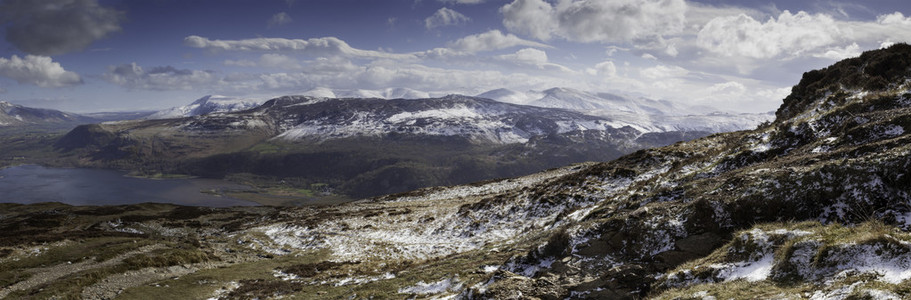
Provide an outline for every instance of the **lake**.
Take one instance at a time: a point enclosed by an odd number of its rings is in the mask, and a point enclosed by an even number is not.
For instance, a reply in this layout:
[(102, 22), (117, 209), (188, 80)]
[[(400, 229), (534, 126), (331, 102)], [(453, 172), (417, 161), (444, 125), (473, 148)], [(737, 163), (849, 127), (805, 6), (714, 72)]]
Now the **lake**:
[(250, 187), (219, 180), (207, 179), (147, 179), (128, 177), (122, 172), (112, 170), (51, 168), (33, 165), (26, 165), (7, 168), (0, 170), (0, 202), (27, 204), (45, 202), (58, 202), (74, 205), (119, 205), (151, 202), (195, 206), (221, 207), (232, 206), (252, 206), (257, 204), (253, 202), (203, 193), (203, 191), (249, 189)]

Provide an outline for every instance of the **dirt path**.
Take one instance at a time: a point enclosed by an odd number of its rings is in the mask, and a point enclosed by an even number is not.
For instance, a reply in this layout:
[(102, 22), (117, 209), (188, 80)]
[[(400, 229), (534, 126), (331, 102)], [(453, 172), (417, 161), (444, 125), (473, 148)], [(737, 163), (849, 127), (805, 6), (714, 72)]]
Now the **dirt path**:
[(156, 244), (142, 247), (136, 250), (125, 253), (108, 260), (101, 262), (95, 262), (90, 260), (69, 264), (61, 264), (49, 267), (41, 268), (35, 268), (23, 271), (34, 274), (30, 278), (12, 285), (12, 286), (0, 290), (0, 298), (4, 298), (12, 292), (22, 290), (27, 290), (58, 279), (65, 276), (79, 272), (91, 269), (108, 267), (118, 264), (128, 257), (156, 250), (166, 248), (161, 244)]

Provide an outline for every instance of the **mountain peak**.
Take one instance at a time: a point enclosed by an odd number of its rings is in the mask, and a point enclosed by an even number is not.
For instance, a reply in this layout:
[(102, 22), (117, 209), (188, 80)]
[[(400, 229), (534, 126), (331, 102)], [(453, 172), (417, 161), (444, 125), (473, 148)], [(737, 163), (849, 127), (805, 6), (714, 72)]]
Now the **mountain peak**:
[(233, 97), (217, 95), (207, 95), (198, 99), (187, 105), (172, 108), (159, 111), (147, 117), (147, 119), (161, 119), (185, 117), (203, 115), (211, 113), (228, 112), (250, 109), (258, 106), (264, 101), (256, 99), (237, 98)]

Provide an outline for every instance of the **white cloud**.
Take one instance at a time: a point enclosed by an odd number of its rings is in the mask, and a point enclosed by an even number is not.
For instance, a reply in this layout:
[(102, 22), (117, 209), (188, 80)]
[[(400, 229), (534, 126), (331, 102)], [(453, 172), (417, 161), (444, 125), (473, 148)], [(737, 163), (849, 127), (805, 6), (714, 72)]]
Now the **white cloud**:
[(470, 18), (454, 10), (444, 7), (438, 10), (431, 16), (425, 19), (425, 26), (427, 29), (431, 29), (439, 27), (459, 25), (464, 24), (470, 21)]
[(792, 89), (791, 87), (782, 87), (782, 88), (760, 89), (756, 94), (762, 98), (771, 100), (777, 102), (785, 98), (791, 93)]
[(538, 39), (547, 40), (554, 36), (577, 42), (631, 42), (648, 44), (662, 41), (664, 36), (679, 33), (684, 29), (687, 4), (682, 0), (624, 0), (610, 1), (588, 0), (562, 0), (553, 5), (542, 0), (515, 0), (511, 3), (503, 6), (500, 10), (504, 17), (503, 24), (510, 31), (526, 34)]
[[(500, 67), (495, 70), (471, 70), (435, 67), (393, 60), (377, 60), (360, 66), (342, 58), (318, 58), (312, 61), (300, 62), (300, 68), (292, 71), (256, 74), (244, 73), (233, 73), (222, 76), (212, 71), (182, 70), (167, 66), (147, 70), (134, 63), (110, 67), (103, 77), (110, 82), (131, 89), (158, 90), (204, 90), (216, 93), (257, 93), (280, 94), (292, 93), (317, 87), (329, 87), (335, 89), (379, 89), (393, 87), (403, 87), (440, 94), (453, 93), (475, 94), (495, 88), (510, 87), (528, 89), (544, 86), (568, 86), (577, 82), (571, 78), (551, 77), (552, 71), (561, 67), (547, 62), (546, 54), (536, 52), (541, 50), (528, 48), (517, 51), (510, 62), (494, 56), (494, 62), (513, 67), (530, 67), (541, 70), (541, 74), (533, 75)], [(250, 63), (260, 66), (263, 58), (257, 61), (234, 61), (234, 63), (244, 65)], [(279, 61), (285, 58), (275, 58)]]
[(515, 54), (500, 55), (502, 56), (498, 56), (503, 59), (522, 63), (527, 64), (537, 65), (544, 64), (548, 62), (548, 58), (546, 52), (541, 50), (531, 48), (519, 49)]
[(555, 19), (553, 7), (548, 3), (542, 0), (517, 0), (500, 8), (500, 12), (503, 14), (503, 23), (506, 28), (511, 31), (527, 35), (540, 40), (549, 40), (556, 29), (558, 25)]
[(268, 53), (264, 54), (260, 57), (260, 65), (265, 67), (280, 68), (295, 69), (301, 67), (297, 59), (285, 55), (279, 54)]
[(826, 50), (825, 52), (813, 54), (814, 57), (825, 58), (833, 60), (840, 60), (848, 58), (855, 57), (859, 56), (862, 52), (859, 45), (856, 43), (851, 43), (853, 44), (843, 47), (833, 47)]
[(543, 70), (547, 72), (574, 73), (574, 71), (564, 66), (550, 62), (545, 51), (532, 48), (526, 48), (518, 50), (514, 53), (510, 54), (501, 55), (494, 57), (494, 62), (498, 62), (507, 67), (516, 67), (528, 70), (529, 66), (534, 70)]
[(679, 52), (675, 45), (668, 45), (664, 53), (672, 57), (676, 57), (679, 53)]
[(415, 58), (413, 54), (396, 54), (378, 51), (358, 49), (352, 47), (344, 41), (334, 37), (313, 38), (309, 39), (260, 38), (237, 40), (214, 40), (194, 35), (184, 38), (184, 44), (190, 47), (226, 51), (254, 51), (277, 52), (281, 51), (296, 52), (318, 57), (335, 56), (345, 56), (367, 58), (410, 59)]
[(252, 67), (279, 68), (280, 69), (300, 69), (301, 67), (300, 62), (296, 59), (292, 57), (280, 54), (272, 53), (267, 53), (262, 55), (261, 55), (258, 61), (244, 60), (245, 59), (237, 60), (227, 60), (223, 63), (229, 66)]
[(455, 50), (472, 53), (503, 49), (519, 46), (547, 48), (551, 48), (550, 46), (540, 43), (522, 39), (512, 34), (504, 34), (498, 30), (492, 30), (487, 32), (464, 37), (455, 41), (448, 43), (448, 47)]
[(852, 21), (838, 20), (827, 14), (812, 14), (802, 11), (795, 13), (784, 11), (762, 23), (755, 18), (744, 13), (726, 16), (717, 16), (708, 21), (698, 33), (696, 43), (698, 47), (723, 56), (755, 59), (754, 64), (760, 64), (759, 60), (775, 59), (782, 60), (811, 57), (838, 60), (859, 55), (863, 50), (890, 44), (894, 41), (911, 41), (911, 19), (898, 12), (878, 16), (875, 21)]
[(117, 10), (99, 5), (98, 0), (5, 0), (0, 3), (0, 24), (6, 23), (6, 40), (24, 52), (40, 55), (57, 55), (84, 49), (93, 42), (121, 30), (120, 23), (124, 18), (125, 13)]
[(135, 63), (110, 66), (103, 77), (110, 82), (131, 89), (160, 90), (191, 90), (216, 84), (221, 80), (211, 71), (205, 71), (181, 69), (177, 69), (171, 66), (155, 67), (147, 71)]
[(285, 12), (281, 12), (272, 16), (267, 23), (269, 27), (279, 26), (288, 24), (292, 22), (293, 20), (290, 16), (290, 15)]
[(485, 2), (485, 0), (437, 0), (440, 2), (448, 4), (479, 4)]
[(539, 86), (546, 83), (557, 85), (567, 84), (571, 81), (559, 78), (545, 77), (528, 75), (523, 73), (503, 73), (499, 71), (487, 70), (465, 70), (430, 67), (418, 64), (405, 64), (388, 61), (379, 61), (362, 66), (356, 66), (354, 70), (347, 70), (343, 72), (315, 73), (306, 70), (301, 72), (285, 73), (263, 74), (254, 82), (247, 82), (246, 85), (252, 85), (254, 89), (275, 90), (304, 90), (316, 87), (330, 87), (340, 89), (377, 89), (393, 87), (403, 87), (431, 92), (456, 92), (468, 94), (477, 93), (496, 88), (507, 86), (529, 88)]
[(613, 77), (617, 75), (617, 71), (616, 67), (612, 61), (605, 61), (600, 63), (596, 64), (594, 69), (596, 70), (598, 75), (610, 77)]
[(224, 61), (224, 65), (230, 66), (247, 67), (254, 67), (258, 66), (258, 63), (251, 60), (242, 59), (238, 60), (226, 60)]
[(659, 65), (657, 66), (640, 70), (640, 75), (645, 78), (652, 79), (659, 79), (681, 77), (686, 75), (690, 72), (684, 68), (677, 66), (673, 66)]
[(735, 16), (719, 17), (708, 22), (698, 34), (697, 39), (698, 46), (713, 52), (727, 56), (741, 56), (762, 59), (786, 56), (791, 57), (807, 54), (822, 47), (832, 45), (842, 38), (843, 34), (835, 20), (831, 16), (820, 14), (812, 15), (802, 11), (795, 14), (785, 11), (776, 18), (770, 18), (764, 24), (745, 14)]
[(42, 87), (61, 87), (82, 84), (83, 82), (79, 75), (73, 72), (65, 70), (59, 63), (55, 62), (49, 57), (43, 56), (27, 55), (23, 58), (13, 55), (10, 59), (4, 58), (0, 58), (0, 76), (11, 78), (21, 84), (30, 84)]
[(911, 17), (906, 17), (900, 12), (893, 12), (895, 13), (884, 15), (878, 16), (877, 21), (878, 23), (886, 25), (896, 25), (911, 26)]
[(708, 91), (713, 94), (719, 94), (729, 96), (733, 96), (742, 95), (746, 91), (746, 87), (741, 83), (733, 81), (729, 81), (723, 83), (715, 84), (708, 88)]

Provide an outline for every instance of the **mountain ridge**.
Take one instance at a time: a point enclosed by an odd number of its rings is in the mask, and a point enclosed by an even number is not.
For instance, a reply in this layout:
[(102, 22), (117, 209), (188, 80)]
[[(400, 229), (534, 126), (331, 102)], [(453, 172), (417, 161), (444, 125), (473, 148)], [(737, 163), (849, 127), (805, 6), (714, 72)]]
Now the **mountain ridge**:
[(97, 121), (98, 120), (86, 116), (49, 109), (45, 109), (33, 108), (15, 104), (4, 101), (0, 101), (0, 127), (9, 126), (59, 125), (63, 124), (84, 123)]

